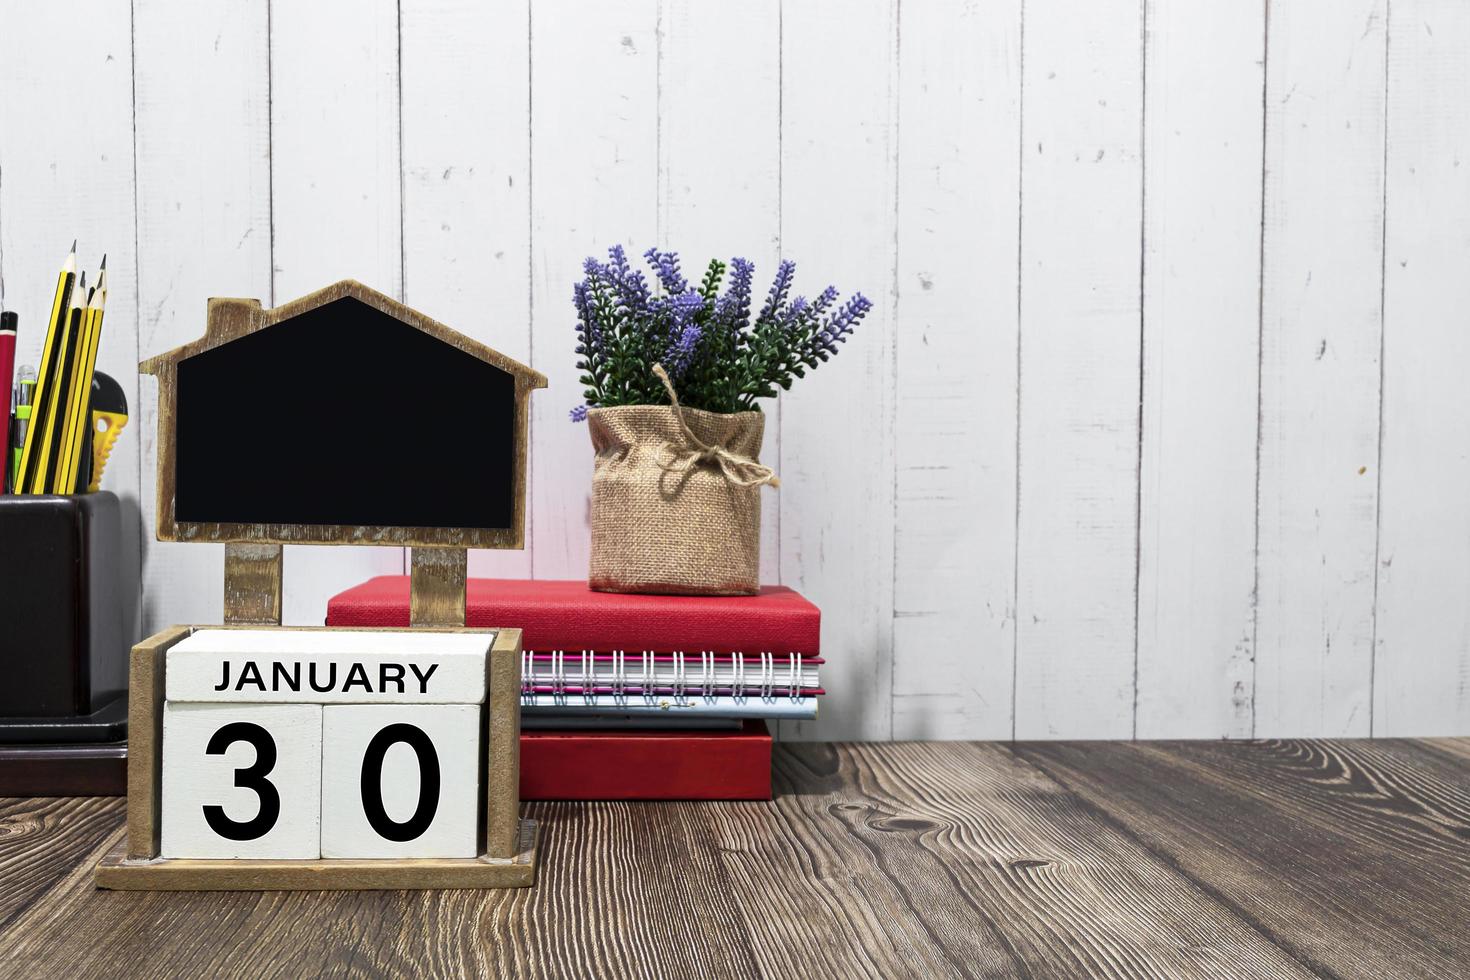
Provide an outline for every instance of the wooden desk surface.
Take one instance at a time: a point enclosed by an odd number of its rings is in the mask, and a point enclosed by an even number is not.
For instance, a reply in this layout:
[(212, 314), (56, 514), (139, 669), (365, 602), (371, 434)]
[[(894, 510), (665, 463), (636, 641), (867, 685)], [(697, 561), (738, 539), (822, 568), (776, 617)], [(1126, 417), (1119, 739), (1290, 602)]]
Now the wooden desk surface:
[(92, 866), (123, 831), (121, 799), (0, 800), (0, 974), (10, 977), (157, 975), (652, 976), (1445, 976), (1470, 976), (1470, 740), (1434, 741), (789, 745), (778, 747), (777, 802), (766, 804), (536, 804), (530, 808), (546, 827), (541, 883), (528, 892), (108, 893), (92, 889)]

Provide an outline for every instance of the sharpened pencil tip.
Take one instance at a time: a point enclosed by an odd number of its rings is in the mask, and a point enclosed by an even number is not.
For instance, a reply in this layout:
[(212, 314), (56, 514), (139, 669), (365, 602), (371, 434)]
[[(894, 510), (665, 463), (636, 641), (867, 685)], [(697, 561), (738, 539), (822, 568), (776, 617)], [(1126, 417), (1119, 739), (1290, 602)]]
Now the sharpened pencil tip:
[(107, 256), (105, 252), (101, 260), (100, 267), (101, 271), (106, 269)]

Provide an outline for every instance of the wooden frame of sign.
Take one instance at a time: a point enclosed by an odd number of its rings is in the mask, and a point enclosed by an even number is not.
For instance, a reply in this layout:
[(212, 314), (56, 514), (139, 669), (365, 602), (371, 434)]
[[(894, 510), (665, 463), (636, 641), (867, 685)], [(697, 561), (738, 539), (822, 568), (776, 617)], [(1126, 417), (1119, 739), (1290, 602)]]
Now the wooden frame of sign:
[[(347, 280), (268, 310), (255, 299), (210, 299), (205, 337), (140, 363), (140, 371), (159, 377), (157, 513), (159, 540), (225, 543), (224, 619), (226, 627), (280, 627), (283, 544), (390, 545), (411, 546), (410, 628), (465, 632), (466, 548), (523, 548), (528, 425), (530, 391), (548, 385), (545, 376), (358, 282)], [(467, 527), (179, 520), (176, 513), (179, 363), (298, 317), (305, 317), (345, 299), (364, 305), (363, 317), (391, 318), (395, 330), (425, 335), (489, 367), (506, 388), (514, 425), (510, 459), (490, 461), (511, 471), (508, 520), (496, 527)], [(519, 818), (519, 731), (521, 631), (499, 628), (486, 662), (483, 853), (475, 859), (161, 859), (160, 819), (165, 661), (169, 649), (198, 627), (177, 625), (134, 646), (129, 673), (128, 838), (96, 866), (96, 884), (102, 888), (148, 890), (380, 889), (521, 887), (534, 882), (537, 860), (536, 824)]]
[[(157, 538), (164, 541), (203, 541), (244, 543), (397, 545), (515, 550), (524, 546), (525, 500), (530, 392), (547, 386), (546, 376), (354, 280), (344, 280), (277, 307), (266, 308), (256, 299), (209, 298), (205, 336), (140, 363), (139, 372), (158, 377)], [(181, 520), (177, 518), (179, 378), (180, 363), (283, 323), (319, 311), (341, 300), (353, 300), (513, 378), (514, 430), (510, 459), (489, 461), (512, 473), (511, 518), (506, 527), (461, 527)], [(256, 380), (265, 389), (257, 399), (269, 399), (271, 384), (313, 383), (311, 369), (298, 368), (298, 375)], [(431, 380), (410, 377), (388, 406), (372, 407), (381, 412), (413, 401), (412, 384), (431, 384)], [(373, 445), (369, 428), (367, 452), (393, 453), (402, 447)], [(314, 366), (317, 371), (334, 369), (332, 365)], [(219, 439), (229, 439), (229, 432), (221, 431)], [(248, 418), (248, 405), (240, 413)]]
[(486, 667), (486, 750), (483, 771), (483, 853), (476, 859), (328, 859), (306, 860), (246, 859), (160, 859), (160, 818), (165, 658), (169, 649), (197, 628), (180, 625), (158, 633), (132, 648), (130, 669), (127, 837), (99, 863), (94, 876), (98, 887), (123, 890), (277, 890), (491, 888), (528, 886), (534, 882), (537, 862), (537, 829), (534, 821), (519, 819), (519, 707), (521, 635), (518, 629), (497, 629)]

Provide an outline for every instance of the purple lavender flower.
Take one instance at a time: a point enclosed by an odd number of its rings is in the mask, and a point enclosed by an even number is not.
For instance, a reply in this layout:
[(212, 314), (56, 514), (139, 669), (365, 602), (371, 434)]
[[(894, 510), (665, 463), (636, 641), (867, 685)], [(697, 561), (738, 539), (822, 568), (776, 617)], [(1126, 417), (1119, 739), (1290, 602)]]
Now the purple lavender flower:
[(669, 347), (663, 360), (671, 379), (677, 381), (682, 378), (696, 354), (699, 344), (703, 337), (703, 329), (699, 324), (691, 323), (684, 327), (677, 338)]
[(826, 321), (815, 339), (818, 347), (829, 355), (836, 353), (838, 343), (844, 343), (855, 327), (872, 308), (872, 303), (860, 293), (855, 293), (843, 306)]
[(605, 346), (601, 322), (595, 311), (591, 288), (587, 279), (574, 285), (573, 290), (574, 304), (578, 314), (577, 332), (579, 341), (576, 352), (580, 355), (593, 355), (602, 353)]
[(752, 295), (752, 282), (755, 264), (746, 259), (737, 257), (732, 259), (731, 266), (732, 270), (730, 284), (726, 292), (717, 302), (715, 308), (715, 319), (723, 324), (732, 335), (738, 334), (748, 322)]
[(643, 255), (654, 270), (664, 291), (671, 296), (683, 293), (689, 288), (687, 282), (681, 274), (677, 252), (661, 252), (655, 247), (651, 247)]
[(791, 286), (796, 266), (792, 260), (782, 260), (779, 265), (766, 301), (758, 318), (758, 322), (766, 322), (774, 318), (777, 313), (785, 302)]
[(820, 317), (826, 310), (839, 296), (839, 292), (835, 286), (829, 285), (811, 305), (811, 313), (815, 316)]
[(696, 321), (696, 317), (704, 308), (704, 298), (696, 291), (691, 289), (668, 298), (668, 308), (671, 315), (670, 344), (666, 351), (664, 358), (666, 368), (673, 379), (677, 380), (683, 376), (696, 354), (704, 335), (703, 327)]
[(636, 316), (647, 310), (650, 300), (650, 291), (643, 272), (631, 269), (622, 245), (614, 245), (609, 250), (610, 263), (605, 267), (607, 276), (615, 289), (620, 307), (628, 316)]
[[(752, 316), (754, 264), (744, 258), (712, 262), (696, 288), (682, 274), (678, 253), (652, 248), (643, 253), (648, 271), (634, 270), (622, 245), (609, 247), (605, 262), (589, 257), (583, 265), (585, 277), (571, 292), (577, 315), (577, 365), (584, 403), (568, 412), (573, 421), (587, 421), (589, 407), (660, 403), (664, 397), (662, 386), (647, 368), (651, 361), (661, 361), (678, 386), (681, 402), (693, 408), (727, 412), (754, 409), (758, 399), (771, 397), (834, 355), (873, 306), (861, 293), (840, 304), (837, 288), (829, 286), (813, 299), (791, 296), (796, 263), (781, 261), (758, 314)], [(718, 291), (725, 272), (730, 274), (723, 294)]]

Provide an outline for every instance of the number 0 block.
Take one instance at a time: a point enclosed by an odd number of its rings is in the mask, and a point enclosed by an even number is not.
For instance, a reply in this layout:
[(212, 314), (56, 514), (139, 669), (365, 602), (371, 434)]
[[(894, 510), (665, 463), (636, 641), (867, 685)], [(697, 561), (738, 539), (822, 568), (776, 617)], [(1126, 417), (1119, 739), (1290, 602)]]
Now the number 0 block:
[(325, 706), (323, 720), (321, 853), (324, 858), (474, 858), (478, 853), (481, 706), (474, 704)]
[(164, 708), (160, 855), (164, 858), (255, 858), (314, 859), (320, 857), (322, 706), (308, 704), (288, 705), (167, 703)]

